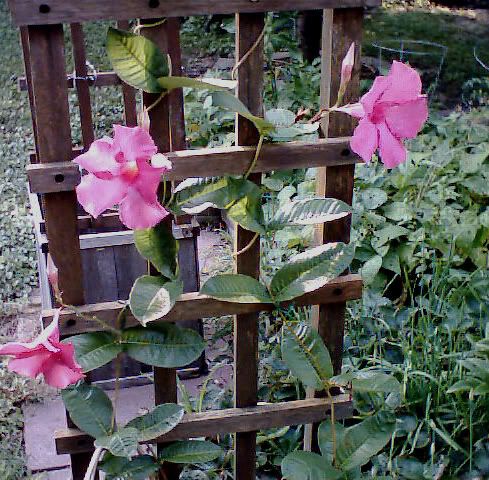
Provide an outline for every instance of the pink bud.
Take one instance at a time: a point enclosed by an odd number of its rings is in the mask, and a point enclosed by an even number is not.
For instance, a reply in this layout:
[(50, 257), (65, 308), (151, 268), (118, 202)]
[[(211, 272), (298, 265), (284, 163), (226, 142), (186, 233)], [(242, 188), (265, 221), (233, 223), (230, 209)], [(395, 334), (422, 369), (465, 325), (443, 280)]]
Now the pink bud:
[(47, 258), (47, 273), (48, 279), (56, 295), (60, 294), (59, 293), (59, 280), (58, 269), (54, 263), (51, 254), (48, 253)]
[(355, 59), (355, 43), (353, 42), (350, 47), (347, 53), (342, 62), (341, 75), (341, 85), (340, 89), (346, 89), (346, 85), (347, 85), (351, 78), (353, 68)]
[(150, 118), (148, 113), (148, 109), (145, 107), (143, 107), (143, 110), (138, 113), (138, 125), (142, 128), (148, 132), (149, 132), (150, 128)]

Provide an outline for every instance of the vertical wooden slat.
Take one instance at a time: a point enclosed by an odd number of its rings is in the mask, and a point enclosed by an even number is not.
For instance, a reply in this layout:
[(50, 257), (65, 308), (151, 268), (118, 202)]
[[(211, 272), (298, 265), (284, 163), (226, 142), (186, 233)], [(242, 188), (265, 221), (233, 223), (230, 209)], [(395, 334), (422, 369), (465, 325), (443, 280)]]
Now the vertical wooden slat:
[(94, 140), (94, 133), (90, 92), (87, 76), (88, 72), (86, 62), (85, 38), (82, 25), (79, 23), (74, 23), (70, 25), (73, 49), (73, 53), (75, 70), (75, 82), (78, 98), (83, 146), (86, 151)]
[[(155, 106), (149, 111), (150, 123), (150, 133), (158, 148), (159, 152), (167, 152), (171, 150), (171, 138), (170, 109), (169, 96), (167, 95)], [(154, 367), (154, 376), (155, 402), (156, 406), (163, 403), (177, 403), (177, 390), (176, 369), (158, 368)], [(141, 28), (141, 34), (152, 40), (163, 52), (168, 52), (167, 21), (157, 26)], [(179, 476), (179, 469), (177, 465), (166, 464), (162, 477), (168, 480), (177, 480)], [(160, 94), (155, 94), (143, 93), (143, 102), (145, 106), (152, 105), (158, 98)], [(167, 228), (171, 231), (172, 227), (172, 217), (168, 216), (164, 221)], [(142, 22), (152, 23), (156, 23), (156, 19), (151, 19)]]
[(22, 48), (23, 52), (23, 56), (25, 71), (27, 86), (29, 102), (30, 107), (34, 138), (36, 155), (36, 161), (38, 161), (39, 156), (37, 134), (37, 125), (34, 98), (32, 90), (32, 77), (31, 68), (30, 53), (28, 39), (28, 28), (24, 26), (20, 28), (20, 35)]
[[(124, 121), (126, 126), (132, 127), (137, 125), (137, 117), (136, 94), (136, 90), (127, 84), (123, 82), (122, 85), (122, 89), (124, 108)], [(117, 28), (124, 30), (129, 30), (130, 26), (129, 21), (124, 20), (117, 22)]]
[[(27, 38), (31, 60), (32, 90), (36, 115), (39, 161), (43, 163), (65, 161), (71, 158), (72, 146), (65, 65), (63, 28), (61, 24), (49, 26), (29, 26)], [(50, 252), (59, 271), (59, 282), (64, 302), (68, 304), (82, 304), (84, 300), (82, 281), (82, 270), (77, 227), (76, 205), (77, 205), (75, 192), (48, 193), (43, 198), (47, 234)], [(71, 455), (73, 480), (81, 480), (91, 457), (91, 453)]]
[[(329, 98), (324, 97), (321, 103), (331, 105), (336, 102), (341, 73), (341, 65), (351, 43), (355, 41), (356, 49), (356, 59), (351, 81), (349, 85), (343, 103), (358, 101), (360, 78), (360, 49), (362, 37), (363, 9), (354, 9), (338, 9), (333, 11), (332, 39), (331, 80)], [(324, 306), (319, 309), (318, 330), (329, 349), (332, 357), (335, 372), (339, 373), (341, 369), (343, 347), (345, 304), (335, 304), (328, 307)], [(325, 169), (320, 194), (329, 197), (333, 197), (352, 204), (355, 165), (344, 165)], [(352, 134), (355, 124), (355, 120), (346, 114), (333, 113), (323, 127), (328, 129), (327, 137), (348, 136)], [(349, 242), (351, 223), (351, 216), (327, 224), (328, 228), (323, 230), (323, 243), (336, 241)]]
[[(235, 407), (255, 406), (257, 401), (258, 353), (258, 314), (248, 314), (236, 316), (234, 326), (234, 373)], [(263, 115), (262, 91), (263, 87), (263, 41), (238, 69), (238, 97), (254, 115)], [(255, 432), (237, 433), (235, 439), (235, 478), (241, 480), (256, 480), (256, 431)], [(236, 61), (240, 60), (250, 49), (260, 35), (264, 27), (264, 14), (236, 14)], [(236, 272), (258, 278), (260, 267), (260, 246), (259, 241), (247, 251), (236, 258)], [(258, 135), (252, 123), (238, 116), (237, 125), (237, 145), (257, 145)], [(254, 233), (237, 227), (235, 247), (237, 251), (242, 249), (253, 239)], [(259, 182), (261, 178), (260, 174), (255, 174), (249, 179)]]

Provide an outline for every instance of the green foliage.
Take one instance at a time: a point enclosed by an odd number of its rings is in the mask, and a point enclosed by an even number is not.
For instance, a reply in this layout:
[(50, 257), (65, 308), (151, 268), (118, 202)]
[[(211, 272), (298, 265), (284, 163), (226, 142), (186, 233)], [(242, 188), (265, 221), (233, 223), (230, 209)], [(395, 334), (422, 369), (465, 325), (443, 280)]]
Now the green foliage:
[(183, 292), (183, 283), (179, 280), (169, 282), (163, 277), (159, 277), (144, 275), (136, 280), (130, 292), (129, 303), (132, 313), (141, 324), (145, 326), (150, 322), (160, 319), (169, 313), (178, 298)]
[(170, 431), (180, 422), (184, 414), (184, 408), (175, 404), (168, 403), (156, 406), (151, 412), (135, 418), (130, 421), (125, 427), (136, 428), (138, 431), (138, 439), (140, 442), (152, 440)]
[(179, 327), (177, 325), (165, 323), (157, 326), (147, 327), (135, 327), (123, 331), (121, 340), (124, 345), (125, 352), (134, 359), (144, 363), (158, 367), (169, 368), (173, 368), (185, 366), (198, 358), (205, 348), (205, 343), (201, 336), (193, 330)]
[(312, 248), (291, 258), (288, 263), (278, 270), (272, 279), (270, 286), (270, 292), (276, 302), (286, 301), (320, 288), (333, 279), (340, 275), (350, 264), (353, 258), (355, 247), (351, 244), (336, 243), (332, 244), (327, 244)]
[(119, 457), (124, 457), (128, 458), (134, 456), (137, 452), (139, 431), (135, 428), (121, 428), (109, 435), (96, 437), (95, 446), (107, 450), (113, 455)]
[(115, 71), (122, 80), (130, 85), (149, 93), (161, 93), (164, 89), (158, 81), (160, 77), (165, 77), (169, 75), (168, 57), (160, 51), (156, 44), (147, 38), (117, 29), (109, 27), (107, 34), (107, 53)]
[(165, 277), (170, 280), (175, 280), (177, 271), (177, 262), (178, 244), (167, 224), (161, 223), (154, 227), (149, 229), (143, 229), (134, 231), (135, 244), (139, 253), (145, 258)]
[(85, 373), (89, 372), (106, 364), (115, 358), (123, 351), (123, 346), (119, 343), (119, 339), (112, 333), (104, 332), (98, 332), (94, 333), (87, 333), (74, 336), (66, 340), (74, 345), (76, 358), (77, 361)]
[(322, 480), (326, 479), (337, 480), (343, 478), (343, 473), (325, 462), (325, 459), (316, 453), (303, 451), (298, 451), (287, 455), (282, 462), (282, 475), (287, 480)]
[(121, 479), (126, 480), (144, 480), (159, 469), (159, 464), (149, 455), (141, 455), (130, 459), (122, 457), (118, 457), (108, 454), (106, 454), (100, 466), (101, 470), (105, 473), (107, 480), (117, 480)]
[(224, 274), (211, 277), (201, 288), (200, 293), (207, 295), (220, 300), (238, 303), (271, 303), (272, 300), (265, 286), (251, 277), (241, 274)]
[(305, 386), (313, 388), (320, 391), (324, 390), (333, 374), (333, 368), (329, 352), (319, 334), (307, 324), (303, 322), (296, 325), (291, 325), (286, 321), (282, 328), (282, 342), (281, 347), (282, 357), (294, 376), (302, 382)]
[(204, 463), (209, 462), (217, 458), (222, 452), (221, 448), (214, 444), (213, 443), (201, 440), (189, 440), (183, 441), (175, 442), (161, 450), (159, 457), (160, 461), (171, 462), (169, 463), (187, 464)]
[(79, 383), (63, 390), (62, 393), (63, 402), (70, 415), (70, 417), (77, 426), (91, 436), (95, 438), (110, 436), (113, 432), (114, 426), (112, 422), (113, 410), (111, 401), (107, 395), (98, 387), (84, 383)]

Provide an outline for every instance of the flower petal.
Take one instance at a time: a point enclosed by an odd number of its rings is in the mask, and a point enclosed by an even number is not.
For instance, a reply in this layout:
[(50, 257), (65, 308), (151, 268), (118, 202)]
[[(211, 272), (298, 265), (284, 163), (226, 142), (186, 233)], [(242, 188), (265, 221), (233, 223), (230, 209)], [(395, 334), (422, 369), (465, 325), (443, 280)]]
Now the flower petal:
[(366, 118), (363, 118), (359, 123), (355, 130), (350, 143), (352, 150), (356, 153), (368, 164), (378, 147), (378, 134), (376, 126)]
[(389, 85), (385, 90), (381, 98), (381, 102), (393, 102), (400, 103), (416, 99), (421, 94), (422, 86), (421, 78), (417, 71), (408, 65), (398, 61), (394, 61), (387, 77), (390, 81)]
[(386, 123), (383, 122), (376, 125), (379, 132), (379, 148), (382, 161), (387, 168), (393, 168), (406, 161), (407, 154), (406, 149), (401, 141), (395, 137), (389, 129)]
[(77, 197), (79, 202), (87, 212), (95, 218), (106, 210), (121, 202), (127, 191), (128, 185), (121, 177), (114, 177), (109, 180), (103, 180), (92, 174), (88, 174), (82, 177), (81, 182), (76, 188)]
[(48, 351), (43, 349), (22, 358), (12, 358), (8, 364), (8, 370), (15, 373), (32, 378), (36, 378), (43, 371), (45, 363), (50, 359), (53, 354)]
[(46, 383), (56, 388), (65, 388), (70, 385), (75, 383), (84, 378), (84, 374), (78, 370), (74, 370), (53, 356), (45, 363), (42, 371)]
[(127, 127), (120, 125), (114, 125), (114, 136), (113, 143), (114, 147), (117, 152), (122, 152), (124, 156), (124, 160), (130, 162), (140, 159), (148, 160), (157, 152), (157, 148), (149, 133), (144, 129), (140, 127)]
[(151, 228), (157, 224), (169, 214), (157, 201), (156, 193), (150, 202), (146, 201), (137, 188), (130, 187), (126, 196), (120, 204), (120, 210), (119, 212), (122, 223), (131, 229), (140, 229)]
[(357, 103), (353, 104), (348, 104), (341, 107), (337, 107), (331, 110), (336, 111), (338, 111), (352, 116), (356, 118), (363, 118), (365, 115), (365, 111), (363, 105), (360, 103)]
[(153, 203), (155, 200), (158, 187), (161, 181), (161, 175), (169, 170), (164, 167), (156, 168), (151, 165), (145, 160), (139, 160), (137, 163), (139, 172), (140, 173), (131, 186), (137, 189), (146, 202)]
[(428, 111), (427, 98), (424, 96), (419, 96), (416, 100), (388, 107), (385, 111), (385, 120), (391, 132), (399, 138), (414, 138), (422, 128), (428, 117)]
[(23, 358), (32, 354), (38, 351), (42, 351), (46, 349), (53, 352), (57, 352), (59, 350), (51, 344), (52, 341), (57, 342), (59, 339), (58, 320), (59, 316), (59, 310), (57, 310), (53, 319), (49, 326), (44, 329), (35, 339), (30, 342), (14, 342), (8, 343), (0, 347), (0, 355), (8, 355), (17, 356), (21, 355)]
[(351, 79), (352, 72), (354, 64), (355, 58), (355, 43), (353, 42), (350, 46), (348, 51), (342, 62), (341, 73), (340, 89), (345, 88), (348, 83)]
[(368, 114), (372, 113), (375, 104), (382, 96), (387, 87), (390, 85), (391, 79), (385, 76), (376, 77), (370, 90), (365, 94), (364, 94), (360, 100), (360, 102), (363, 106), (366, 113)]
[(120, 167), (115, 158), (115, 154), (112, 139), (105, 137), (105, 138), (94, 141), (91, 145), (88, 151), (76, 157), (73, 161), (89, 172), (92, 173), (105, 172), (109, 172), (116, 175)]

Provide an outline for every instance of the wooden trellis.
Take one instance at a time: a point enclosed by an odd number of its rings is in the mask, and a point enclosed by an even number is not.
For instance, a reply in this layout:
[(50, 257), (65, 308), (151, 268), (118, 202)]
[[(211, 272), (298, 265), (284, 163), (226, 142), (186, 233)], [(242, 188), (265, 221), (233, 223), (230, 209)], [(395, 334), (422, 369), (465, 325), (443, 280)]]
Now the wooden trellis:
[[(94, 139), (89, 87), (121, 84), (114, 72), (103, 72), (91, 79), (86, 68), (82, 22), (117, 19), (119, 27), (128, 28), (128, 20), (136, 18), (152, 23), (159, 18), (168, 18), (165, 22), (140, 31), (171, 56), (174, 76), (181, 74), (181, 63), (178, 16), (236, 13), (236, 62), (248, 52), (262, 32), (266, 11), (324, 9), (322, 76), (321, 94), (323, 107), (336, 100), (342, 58), (353, 40), (360, 46), (364, 7), (379, 5), (381, 0), (142, 0), (9, 0), (13, 18), (21, 30), (25, 55), (26, 77), (33, 120), (36, 151), (28, 171), (31, 191), (42, 194), (49, 249), (59, 270), (59, 282), (66, 304), (82, 305), (82, 311), (95, 314), (113, 325), (121, 306), (119, 301), (85, 305), (78, 229), (92, 221), (88, 216), (78, 216), (74, 188), (80, 180), (78, 168), (69, 161), (78, 153), (72, 146), (67, 89), (76, 88), (79, 100), (83, 142), (86, 149)], [(192, 292), (183, 294), (171, 312), (159, 321), (175, 322), (234, 314), (234, 378), (235, 408), (187, 415), (175, 429), (155, 441), (160, 444), (171, 440), (235, 432), (235, 479), (255, 480), (256, 432), (261, 429), (318, 422), (328, 417), (329, 401), (310, 392), (306, 400), (257, 405), (258, 347), (258, 311), (272, 310), (272, 305), (226, 303)], [(174, 90), (151, 111), (151, 134), (161, 152), (167, 152), (174, 166), (169, 180), (243, 173), (253, 156), (258, 137), (252, 123), (237, 117), (237, 147), (186, 151), (182, 90)], [(354, 165), (359, 160), (349, 149), (349, 139), (354, 123), (347, 115), (333, 115), (322, 124), (324, 140), (265, 145), (251, 179), (260, 183), (261, 172), (295, 168), (320, 167), (318, 193), (352, 203)], [(361, 297), (362, 283), (358, 275), (344, 275), (319, 290), (295, 300), (297, 305), (317, 305), (317, 326), (332, 355), (336, 372), (340, 369), (344, 326), (345, 301)], [(238, 69), (237, 95), (254, 115), (263, 115), (263, 41)], [(93, 449), (93, 440), (75, 427), (55, 432), (57, 452), (71, 454), (74, 480), (81, 479)], [(154, 368), (155, 404), (177, 401), (176, 370)], [(100, 329), (99, 324), (63, 311), (60, 320), (61, 333), (65, 336)], [(350, 222), (348, 218), (336, 221), (317, 234), (321, 242), (349, 241)], [(236, 271), (259, 278), (259, 242), (237, 258)], [(76, 80), (66, 74), (63, 23), (70, 25), (73, 42)], [(136, 124), (136, 99), (134, 90), (122, 83), (126, 124)], [(345, 101), (356, 101), (359, 89), (359, 50), (355, 68)], [(349, 394), (334, 396), (337, 418), (351, 414)], [(235, 244), (237, 250), (247, 245), (253, 234), (238, 227)], [(98, 223), (109, 225), (119, 222), (114, 214), (104, 214)], [(143, 102), (150, 106), (158, 95), (143, 94)], [(52, 318), (53, 311), (44, 311), (43, 317), (46, 322)], [(168, 480), (177, 479), (177, 472), (167, 471)], [(130, 316), (128, 326), (138, 322)]]

